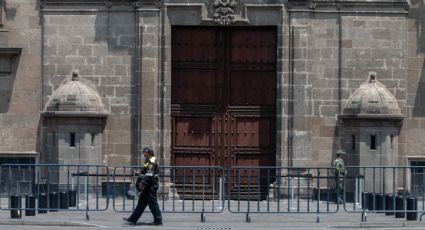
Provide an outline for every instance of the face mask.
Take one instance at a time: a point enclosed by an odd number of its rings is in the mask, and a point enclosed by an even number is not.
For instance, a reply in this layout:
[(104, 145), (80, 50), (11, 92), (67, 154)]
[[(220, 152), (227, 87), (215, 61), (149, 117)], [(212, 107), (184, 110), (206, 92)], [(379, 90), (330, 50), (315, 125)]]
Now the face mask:
[(140, 158), (143, 163), (144, 161), (145, 163), (146, 159), (143, 153), (142, 153)]

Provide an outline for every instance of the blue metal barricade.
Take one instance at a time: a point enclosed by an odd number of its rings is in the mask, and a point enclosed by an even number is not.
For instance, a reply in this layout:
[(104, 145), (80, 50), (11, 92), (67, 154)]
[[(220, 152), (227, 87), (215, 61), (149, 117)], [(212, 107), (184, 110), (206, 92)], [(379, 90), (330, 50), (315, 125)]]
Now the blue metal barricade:
[[(223, 211), (224, 203), (224, 185), (225, 175), (223, 167), (197, 166), (165, 166), (160, 168), (158, 196), (159, 205), (162, 212), (167, 213), (201, 213), (201, 221), (205, 221), (205, 213), (218, 213)], [(138, 198), (134, 186), (136, 180), (139, 175), (140, 166), (123, 166), (114, 168), (113, 179), (113, 207), (116, 212), (131, 212), (137, 206)]]
[[(161, 211), (165, 213), (201, 213), (201, 221), (205, 221), (206, 214), (223, 212), (226, 198), (228, 210), (232, 213), (246, 213), (246, 221), (250, 222), (252, 213), (309, 213), (316, 214), (316, 221), (320, 222), (320, 214), (335, 213), (339, 210), (339, 198), (341, 194), (344, 210), (349, 213), (360, 213), (363, 221), (367, 221), (367, 214), (371, 212), (411, 220), (416, 220), (418, 216), (422, 217), (425, 212), (425, 166), (389, 167), (348, 167), (343, 179), (342, 192), (339, 185), (340, 181), (335, 172), (335, 168), (296, 168), (274, 167), (233, 167), (226, 172), (222, 167), (206, 166), (165, 166), (160, 168), (158, 198)], [(138, 198), (133, 188), (140, 171), (140, 166), (129, 166), (115, 167), (111, 175), (107, 166), (99, 165), (22, 164), (4, 164), (0, 166), (1, 189), (0, 210), (9, 210), (14, 218), (21, 218), (22, 212), (31, 215), (55, 211), (85, 211), (87, 220), (91, 211), (106, 211), (109, 206), (109, 198), (113, 198), (113, 209), (117, 212), (131, 212), (137, 206)], [(113, 179), (111, 184), (110, 175)]]
[[(86, 219), (90, 219), (88, 213), (92, 211), (104, 211), (108, 209), (109, 201), (108, 196), (102, 196), (103, 190), (108, 189), (110, 181), (109, 178), (109, 171), (107, 166), (99, 165), (72, 165), (50, 164), (4, 164), (0, 166), (1, 179), (2, 197), (7, 197), (7, 199), (0, 199), (0, 206), (1, 210), (14, 210), (9, 204), (9, 200), (12, 194), (19, 194), (23, 199), (27, 196), (33, 196), (36, 201), (36, 206), (28, 205), (21, 210), (30, 211), (39, 211), (39, 213), (44, 213), (48, 211), (86, 211)], [(74, 194), (75, 204), (74, 206), (69, 194)], [(66, 199), (65, 201), (60, 199)]]
[(335, 179), (334, 172), (335, 168), (292, 168), (270, 167), (231, 167), (228, 173), (228, 194), (228, 208), (231, 213), (246, 213), (246, 222), (250, 222), (250, 213), (316, 213), (316, 222), (320, 222), (320, 213), (334, 213), (338, 211), (338, 202), (335, 202), (337, 195), (334, 184)]
[[(344, 210), (349, 213), (361, 213), (361, 217), (362, 221), (367, 221), (367, 213), (382, 213), (386, 215), (395, 215), (396, 218), (404, 218), (406, 213), (425, 213), (425, 202), (424, 198), (425, 192), (424, 188), (425, 182), (425, 177), (423, 174), (425, 167), (421, 166), (405, 166), (383, 167), (363, 167), (358, 166), (354, 167), (347, 167), (347, 172), (344, 179), (344, 199), (350, 201), (344, 203)], [(408, 208), (405, 201), (409, 200), (412, 204)], [(367, 198), (361, 194), (368, 194)], [(348, 197), (353, 197), (352, 201)]]

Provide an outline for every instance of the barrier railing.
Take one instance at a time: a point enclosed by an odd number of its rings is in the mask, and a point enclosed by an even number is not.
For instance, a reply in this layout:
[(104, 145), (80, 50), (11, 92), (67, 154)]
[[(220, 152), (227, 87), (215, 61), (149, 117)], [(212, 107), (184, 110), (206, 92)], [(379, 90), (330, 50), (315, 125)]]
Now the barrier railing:
[[(224, 203), (224, 180), (225, 176), (223, 167), (181, 166), (165, 166), (160, 168), (159, 182), (160, 186), (158, 190), (158, 200), (161, 211), (165, 213), (201, 213), (201, 222), (205, 222), (206, 213), (218, 213), (223, 211)], [(136, 166), (124, 166), (114, 168), (113, 181), (113, 209), (118, 212), (131, 212), (136, 207), (138, 199), (134, 194), (135, 192), (133, 187), (136, 180), (139, 175), (140, 167)]]
[(319, 222), (321, 213), (334, 213), (338, 211), (339, 207), (336, 201), (336, 192), (333, 186), (335, 178), (334, 175), (335, 168), (291, 168), (269, 167), (232, 167), (228, 173), (228, 208), (230, 212), (237, 213), (246, 213), (246, 223), (251, 221), (250, 213), (316, 213), (316, 221)]
[[(320, 214), (339, 212), (338, 196), (342, 193), (344, 210), (349, 213), (360, 213), (363, 221), (367, 221), (367, 213), (382, 213), (409, 220), (416, 220), (420, 213), (420, 221), (425, 213), (425, 167), (420, 166), (398, 167), (348, 167), (343, 179), (343, 191), (339, 191), (338, 181), (335, 175), (335, 168), (293, 168), (271, 167), (233, 167), (225, 173), (223, 167), (197, 166), (169, 166), (160, 168), (158, 198), (161, 211), (167, 213), (200, 213), (202, 222), (206, 221), (206, 213), (223, 213), (225, 198), (229, 212), (246, 214), (246, 222), (250, 222), (252, 213), (316, 213), (316, 222), (320, 222)], [(115, 167), (111, 175), (107, 166), (99, 165), (22, 164), (2, 164), (0, 168), (0, 210), (10, 210), (12, 217), (21, 216), (23, 210), (28, 215), (35, 215), (35, 212), (42, 213), (60, 211), (85, 211), (87, 220), (91, 211), (106, 211), (109, 206), (109, 198), (113, 197), (113, 209), (117, 212), (131, 212), (137, 204), (137, 195), (131, 192), (131, 185), (137, 179), (140, 167), (136, 166)], [(111, 184), (110, 175), (114, 179)]]
[(347, 167), (347, 172), (344, 179), (344, 200), (351, 196), (355, 197), (355, 202), (351, 203), (344, 203), (344, 211), (351, 213), (361, 213), (361, 221), (367, 221), (367, 213), (380, 213), (398, 218), (405, 218), (408, 220), (416, 220), (418, 213), (425, 213), (425, 176), (421, 174), (425, 171), (425, 167), (417, 166), (399, 166), (395, 167)]
[(4, 164), (0, 166), (1, 179), (1, 193), (0, 206), (1, 210), (11, 210), (11, 214), (12, 218), (19, 218), (24, 210), (27, 215), (35, 215), (35, 212), (42, 213), (61, 211), (85, 211), (88, 220), (90, 211), (104, 211), (108, 209), (109, 200), (107, 196), (103, 196), (104, 193), (108, 193), (109, 183), (109, 172), (107, 167), (102, 165), (71, 165), (49, 164)]

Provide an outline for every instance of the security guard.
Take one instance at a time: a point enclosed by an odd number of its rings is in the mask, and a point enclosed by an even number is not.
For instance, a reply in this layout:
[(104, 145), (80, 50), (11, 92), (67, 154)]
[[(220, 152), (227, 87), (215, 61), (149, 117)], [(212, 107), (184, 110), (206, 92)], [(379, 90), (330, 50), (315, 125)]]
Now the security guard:
[(342, 150), (338, 150), (336, 153), (336, 157), (338, 157), (334, 160), (333, 165), (335, 168), (335, 178), (337, 190), (337, 201), (339, 204), (343, 203), (344, 191), (344, 176), (346, 172), (344, 160), (340, 156), (346, 153)]
[(122, 218), (131, 225), (135, 225), (145, 210), (146, 206), (149, 206), (154, 219), (154, 222), (148, 224), (153, 225), (162, 225), (162, 218), (160, 209), (158, 204), (157, 197), (157, 192), (159, 185), (158, 181), (159, 171), (159, 166), (154, 156), (154, 152), (152, 148), (148, 147), (143, 147), (143, 155), (145, 159), (144, 163), (139, 176), (136, 183), (136, 188), (142, 193), (139, 197), (138, 203), (135, 209), (132, 214), (129, 218)]

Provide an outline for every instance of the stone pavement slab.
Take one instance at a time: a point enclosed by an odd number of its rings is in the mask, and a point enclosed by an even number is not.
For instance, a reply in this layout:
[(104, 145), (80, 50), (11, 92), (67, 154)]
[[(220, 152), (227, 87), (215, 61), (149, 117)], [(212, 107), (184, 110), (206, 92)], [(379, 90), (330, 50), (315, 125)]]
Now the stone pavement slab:
[[(411, 229), (420, 228), (425, 229), (425, 223), (417, 221), (408, 221), (381, 214), (369, 214), (367, 223), (362, 223), (360, 214), (347, 213), (341, 210), (337, 213), (329, 214), (320, 214), (320, 223), (316, 223), (316, 214), (251, 214), (251, 223), (246, 223), (246, 214), (231, 213), (226, 210), (222, 213), (212, 214), (206, 214), (206, 222), (200, 222), (201, 217), (200, 214), (170, 213), (163, 213), (164, 222), (164, 226), (131, 226), (126, 224), (122, 221), (122, 217), (126, 217), (130, 213), (118, 213), (112, 210), (107, 210), (102, 212), (93, 212), (89, 213), (90, 219), (88, 222), (85, 218), (85, 212), (74, 211), (70, 212), (62, 211), (43, 214), (36, 214), (36, 216), (23, 216), (22, 219), (10, 219), (10, 211), (0, 211), (0, 226), (13, 225), (21, 227), (30, 226), (60, 227), (87, 228), (87, 227), (120, 229), (131, 228), (156, 229), (185, 229), (208, 230), (263, 229), (357, 229), (361, 228), (376, 229)], [(152, 222), (152, 217), (148, 210), (139, 221)]]
[[(86, 219), (86, 211), (82, 210), (67, 210), (42, 214), (36, 213), (36, 216), (27, 216), (23, 215), (21, 219), (10, 219), (10, 210), (0, 210), (0, 229), (10, 229), (11, 224), (14, 228), (25, 229), (28, 227), (32, 227), (45, 230), (62, 228), (77, 229), (86, 228), (95, 229), (99, 228), (106, 229), (116, 229), (139, 228), (147, 229), (194, 230), (217, 230), (262, 229), (266, 230), (273, 229), (360, 229), (364, 228), (371, 229), (425, 229), (425, 223), (417, 221), (407, 221), (404, 219), (397, 219), (392, 216), (386, 216), (382, 213), (368, 213), (367, 222), (361, 222), (361, 213), (347, 213), (341, 205), (339, 208), (334, 204), (329, 209), (332, 213), (320, 213), (318, 217), (314, 208), (310, 209), (310, 213), (250, 213), (250, 223), (246, 222), (246, 213), (247, 207), (243, 205), (240, 206), (241, 213), (233, 213), (229, 211), (227, 202), (223, 211), (218, 213), (206, 213), (205, 218), (206, 222), (201, 222), (201, 213), (181, 213), (181, 207), (176, 207), (177, 213), (170, 213), (171, 207), (169, 203), (164, 206), (167, 211), (163, 213), (163, 219), (164, 225), (160, 226), (150, 226), (144, 225), (132, 226), (125, 224), (121, 217), (128, 217), (131, 212), (118, 212), (114, 210), (114, 206), (120, 211), (121, 206), (111, 202), (105, 211), (89, 211), (89, 220)], [(148, 208), (145, 213), (139, 221), (144, 222), (152, 222), (152, 216)], [(297, 212), (297, 208), (281, 209), (281, 211)], [(239, 209), (231, 202), (231, 210), (235, 212)], [(195, 203), (195, 210), (199, 210), (201, 203)], [(301, 205), (299, 211), (306, 211), (306, 207)], [(255, 210), (256, 206), (253, 204), (250, 210)], [(185, 212), (192, 211), (189, 207)], [(128, 210), (133, 206), (126, 206)], [(321, 211), (326, 212), (326, 209), (320, 209)]]

